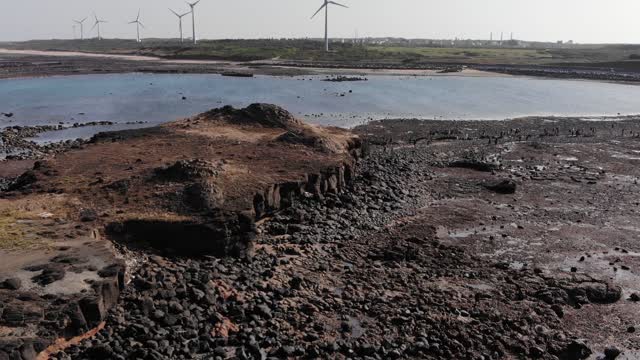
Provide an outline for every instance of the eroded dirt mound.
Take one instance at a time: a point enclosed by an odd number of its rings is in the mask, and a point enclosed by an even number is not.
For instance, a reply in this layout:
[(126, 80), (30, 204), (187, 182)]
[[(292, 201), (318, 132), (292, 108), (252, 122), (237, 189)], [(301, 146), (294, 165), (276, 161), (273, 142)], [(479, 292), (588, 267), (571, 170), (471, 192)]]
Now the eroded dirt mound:
[(168, 180), (186, 180), (210, 177), (217, 175), (221, 169), (221, 164), (215, 164), (205, 160), (199, 159), (193, 159), (191, 160), (179, 160), (170, 166), (157, 169), (156, 172), (158, 178)]
[[(306, 124), (296, 119), (287, 111), (274, 105), (254, 104), (244, 109), (224, 107), (187, 119), (153, 128), (99, 134), (81, 149), (62, 154), (53, 159), (37, 162), (33, 168), (18, 178), (10, 187), (16, 197), (40, 193), (72, 194), (75, 203), (70, 205), (71, 212), (79, 213), (88, 209), (101, 214), (92, 218), (95, 223), (107, 225), (127, 224), (133, 222), (180, 224), (184, 223), (209, 224), (216, 214), (230, 212), (258, 218), (287, 206), (294, 197), (308, 193), (320, 198), (324, 192), (338, 193), (351, 178), (354, 159), (358, 156), (359, 139), (345, 130), (320, 128)], [(230, 237), (236, 236), (232, 227), (228, 232)], [(201, 248), (201, 244), (191, 244), (189, 248)], [(141, 239), (147, 242), (155, 242), (150, 239)], [(216, 248), (213, 253), (220, 253)]]
[(245, 127), (261, 127), (286, 131), (272, 141), (296, 145), (302, 145), (328, 153), (346, 153), (351, 148), (359, 146), (356, 138), (345, 138), (339, 135), (344, 132), (337, 129), (323, 128), (305, 123), (295, 118), (290, 112), (276, 105), (257, 103), (242, 109), (237, 109), (231, 106), (227, 106), (211, 110), (195, 117), (195, 121), (210, 121)]
[(278, 106), (269, 104), (255, 103), (243, 109), (237, 109), (232, 106), (225, 106), (221, 108), (217, 108), (201, 114), (195, 118), (202, 120), (209, 120), (224, 121), (231, 124), (255, 126), (258, 125), (271, 128), (279, 128), (287, 130), (299, 127), (304, 126), (304, 123), (297, 119), (288, 111)]

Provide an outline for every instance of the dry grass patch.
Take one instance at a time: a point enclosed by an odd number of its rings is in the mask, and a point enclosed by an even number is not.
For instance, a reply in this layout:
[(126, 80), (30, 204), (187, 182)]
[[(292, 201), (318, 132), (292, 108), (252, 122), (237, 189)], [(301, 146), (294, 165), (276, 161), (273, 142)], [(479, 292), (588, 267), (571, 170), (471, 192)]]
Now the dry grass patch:
[(31, 220), (31, 218), (28, 213), (12, 210), (4, 210), (0, 212), (0, 250), (22, 250), (39, 248), (43, 246), (43, 241), (37, 237), (28, 234), (26, 230), (26, 225), (22, 222)]

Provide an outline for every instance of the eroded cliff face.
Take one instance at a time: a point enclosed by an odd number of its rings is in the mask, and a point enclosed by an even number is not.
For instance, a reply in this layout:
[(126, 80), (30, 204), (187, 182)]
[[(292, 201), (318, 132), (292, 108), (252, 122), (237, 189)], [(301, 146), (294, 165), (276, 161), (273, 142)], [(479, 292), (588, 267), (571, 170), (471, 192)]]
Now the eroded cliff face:
[[(243, 109), (228, 107), (213, 110), (191, 118), (153, 128), (99, 134), (80, 148), (37, 163), (10, 185), (1, 195), (0, 204), (3, 209), (13, 209), (19, 202), (27, 209), (35, 203), (53, 214), (40, 220), (49, 230), (25, 229), (26, 233), (39, 234), (44, 246), (33, 250), (37, 255), (32, 262), (18, 262), (15, 269), (2, 269), (1, 281), (12, 271), (31, 271), (22, 289), (0, 289), (0, 327), (8, 328), (4, 343), (0, 343), (0, 354), (29, 360), (57, 340), (61, 342), (80, 336), (99, 326), (125, 286), (125, 263), (117, 259), (114, 249), (101, 251), (99, 256), (86, 251), (86, 258), (59, 261), (67, 239), (76, 240), (80, 253), (86, 247), (101, 247), (114, 241), (123, 245), (168, 254), (195, 256), (202, 255), (252, 257), (256, 232), (256, 221), (290, 206), (299, 197), (322, 199), (327, 194), (336, 194), (345, 189), (354, 176), (360, 155), (361, 141), (346, 130), (311, 126), (296, 119), (285, 110), (272, 105), (255, 104)], [(72, 278), (91, 271), (89, 286), (81, 290), (75, 289)], [(0, 257), (15, 254), (15, 249), (3, 249)], [(51, 255), (47, 249), (54, 246), (59, 253)], [(48, 290), (56, 287), (63, 289), (55, 294)], [(100, 257), (100, 267), (91, 260)]]

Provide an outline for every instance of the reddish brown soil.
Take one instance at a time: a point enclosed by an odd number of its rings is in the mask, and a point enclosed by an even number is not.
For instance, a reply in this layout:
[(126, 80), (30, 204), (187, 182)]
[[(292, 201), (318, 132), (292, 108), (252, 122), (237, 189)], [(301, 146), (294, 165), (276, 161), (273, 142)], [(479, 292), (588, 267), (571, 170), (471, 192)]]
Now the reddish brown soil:
[[(74, 338), (101, 322), (117, 298), (123, 282), (122, 266), (108, 238), (138, 243), (139, 234), (162, 250), (168, 247), (177, 250), (189, 243), (189, 251), (198, 255), (210, 254), (244, 256), (249, 254), (255, 234), (254, 219), (286, 205), (286, 197), (306, 195), (302, 190), (311, 178), (317, 178), (323, 187), (317, 195), (344, 185), (344, 174), (338, 170), (352, 163), (360, 140), (345, 130), (317, 128), (298, 121), (287, 112), (275, 106), (256, 104), (242, 110), (223, 108), (192, 118), (147, 129), (100, 134), (79, 149), (69, 151), (43, 161), (3, 161), (0, 177), (14, 178), (26, 169), (30, 168), (9, 185), (9, 191), (0, 193), (0, 336), (10, 342), (0, 343), (0, 358), (6, 353), (12, 354), (26, 341), (39, 351), (59, 338)], [(22, 283), (17, 289), (4, 289), (3, 280), (16, 279)], [(80, 315), (66, 308), (78, 303), (84, 304)], [(255, 211), (257, 193), (263, 198), (259, 212)], [(50, 312), (62, 314), (53, 321), (44, 315)], [(97, 285), (93, 302), (84, 300)], [(219, 327), (220, 333), (227, 333), (233, 324)], [(86, 322), (68, 319), (70, 313)], [(118, 265), (117, 273), (109, 270), (113, 263)], [(40, 270), (48, 280), (38, 281)], [(108, 281), (109, 289), (101, 284)]]
[[(38, 181), (27, 187), (27, 191), (73, 194), (79, 201), (81, 208), (88, 208), (115, 218), (162, 219), (181, 219), (194, 213), (181, 204), (174, 203), (175, 195), (184, 188), (184, 181), (164, 181), (156, 172), (180, 161), (202, 161), (208, 174), (184, 180), (188, 182), (200, 177), (216, 189), (221, 207), (231, 211), (253, 211), (253, 195), (273, 184), (306, 180), (306, 176), (351, 161), (349, 151), (356, 141), (344, 130), (314, 128), (289, 118), (280, 125), (262, 124), (243, 119), (239, 122), (223, 116), (204, 114), (198, 117), (147, 129), (102, 134), (80, 150), (67, 152), (43, 163), (35, 173)], [(322, 144), (310, 146), (283, 141), (277, 137), (292, 131), (299, 131), (312, 138), (319, 138)], [(20, 168), (22, 164), (13, 163), (11, 167)]]

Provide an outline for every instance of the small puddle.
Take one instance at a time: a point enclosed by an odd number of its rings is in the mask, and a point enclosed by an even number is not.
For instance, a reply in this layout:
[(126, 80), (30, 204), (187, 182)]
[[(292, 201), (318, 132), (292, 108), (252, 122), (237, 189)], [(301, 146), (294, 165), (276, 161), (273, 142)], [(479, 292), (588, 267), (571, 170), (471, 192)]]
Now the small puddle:
[[(557, 256), (559, 261), (554, 264), (549, 265), (566, 272), (570, 272), (572, 268), (576, 268), (580, 273), (585, 273), (602, 278), (607, 278), (622, 286), (626, 293), (630, 293), (640, 291), (640, 275), (635, 273), (633, 267), (629, 270), (623, 270), (621, 266), (629, 265), (624, 258), (636, 258), (640, 257), (640, 253), (636, 252), (626, 252), (612, 250), (607, 251), (587, 252), (590, 256), (573, 254), (560, 260), (561, 255)], [(584, 261), (580, 261), (581, 256), (584, 256)], [(615, 267), (617, 271), (612, 270)], [(619, 259), (621, 261), (615, 262)]]

